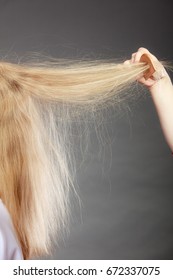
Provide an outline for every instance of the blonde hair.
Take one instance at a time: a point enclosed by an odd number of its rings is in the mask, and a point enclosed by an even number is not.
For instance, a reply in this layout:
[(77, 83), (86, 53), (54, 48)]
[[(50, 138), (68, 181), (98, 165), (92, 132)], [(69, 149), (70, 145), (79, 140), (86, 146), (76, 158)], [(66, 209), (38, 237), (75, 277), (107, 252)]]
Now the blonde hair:
[(68, 121), (80, 119), (87, 112), (95, 112), (106, 106), (115, 105), (126, 99), (127, 91), (125, 91), (149, 66), (143, 63), (138, 63), (131, 65), (126, 65), (112, 61), (101, 60), (91, 61), (63, 61), (53, 60), (48, 62), (15, 64), (3, 61), (0, 62), (0, 196), (10, 213), (25, 259), (51, 253), (52, 241), (66, 227), (69, 215), (69, 198), (70, 190), (74, 189), (73, 174), (73, 162), (68, 141)]

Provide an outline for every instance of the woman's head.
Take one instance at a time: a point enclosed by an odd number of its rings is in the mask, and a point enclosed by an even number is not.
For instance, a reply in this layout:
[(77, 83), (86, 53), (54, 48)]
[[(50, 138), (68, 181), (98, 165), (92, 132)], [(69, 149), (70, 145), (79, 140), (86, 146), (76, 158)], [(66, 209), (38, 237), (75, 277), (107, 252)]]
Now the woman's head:
[(54, 61), (35, 65), (25, 64), (21, 65), (4, 62), (0, 62), (0, 194), (11, 215), (25, 259), (50, 252), (52, 241), (66, 228), (69, 215), (69, 195), (71, 189), (75, 192), (73, 179), (75, 168), (68, 135), (71, 120), (78, 122), (87, 113), (92, 112), (91, 120), (96, 112), (106, 107), (118, 104), (126, 99), (128, 95), (126, 90), (148, 66), (143, 63), (137, 63), (132, 65), (116, 64), (112, 61), (101, 61), (63, 62)]

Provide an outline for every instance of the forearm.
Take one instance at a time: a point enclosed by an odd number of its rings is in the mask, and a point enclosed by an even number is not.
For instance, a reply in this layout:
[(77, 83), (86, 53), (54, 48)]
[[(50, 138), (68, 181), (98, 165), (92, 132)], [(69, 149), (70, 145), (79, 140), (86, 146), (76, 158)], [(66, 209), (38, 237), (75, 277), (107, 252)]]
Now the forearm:
[(173, 151), (173, 86), (169, 77), (169, 76), (165, 75), (167, 76), (163, 78), (158, 81), (151, 87), (150, 88), (150, 92), (157, 111), (162, 129), (167, 142), (171, 150)]
[[(142, 55), (145, 54), (145, 58), (142, 62), (146, 62), (150, 65), (151, 69), (151, 76), (147, 77), (145, 76), (146, 72), (144, 72), (142, 76), (137, 79), (140, 83), (144, 84), (148, 89), (149, 89), (154, 103), (160, 120), (161, 127), (167, 142), (172, 152), (173, 152), (173, 86), (170, 78), (162, 65), (155, 56), (150, 53), (146, 48), (139, 48), (137, 52), (133, 53), (130, 60), (127, 60), (123, 63), (130, 64), (134, 63), (141, 62), (141, 60)], [(153, 74), (152, 69), (153, 67), (155, 71)], [(148, 57), (146, 61), (146, 55)]]

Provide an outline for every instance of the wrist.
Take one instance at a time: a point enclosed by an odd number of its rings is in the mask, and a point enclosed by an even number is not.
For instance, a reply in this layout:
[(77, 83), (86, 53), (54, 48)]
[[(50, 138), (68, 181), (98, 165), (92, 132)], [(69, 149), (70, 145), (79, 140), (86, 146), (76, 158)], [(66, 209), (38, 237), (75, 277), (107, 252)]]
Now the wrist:
[(155, 82), (151, 87), (150, 85), (149, 90), (152, 96), (158, 94), (158, 92), (162, 92), (164, 93), (171, 90), (172, 92), (173, 90), (173, 86), (170, 78), (168, 74), (165, 75), (165, 76), (160, 79), (155, 81)]

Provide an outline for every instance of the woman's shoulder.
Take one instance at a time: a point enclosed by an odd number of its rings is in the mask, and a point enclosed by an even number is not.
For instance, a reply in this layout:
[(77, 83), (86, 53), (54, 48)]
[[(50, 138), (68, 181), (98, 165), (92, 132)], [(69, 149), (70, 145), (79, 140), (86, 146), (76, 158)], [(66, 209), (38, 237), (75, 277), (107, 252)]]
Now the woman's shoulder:
[(0, 198), (0, 260), (6, 259), (5, 260), (23, 259), (23, 258), (20, 246), (16, 236), (14, 228), (9, 214), (8, 211), (3, 203)]

